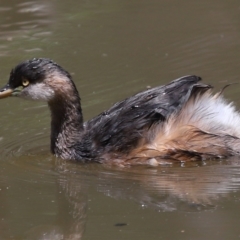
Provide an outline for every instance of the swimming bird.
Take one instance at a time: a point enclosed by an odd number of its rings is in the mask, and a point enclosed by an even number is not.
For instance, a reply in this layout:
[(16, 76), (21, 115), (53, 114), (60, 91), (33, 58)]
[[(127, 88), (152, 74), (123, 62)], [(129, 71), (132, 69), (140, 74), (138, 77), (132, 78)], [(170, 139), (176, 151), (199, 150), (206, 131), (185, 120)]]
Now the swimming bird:
[(214, 158), (223, 158), (240, 154), (240, 116), (232, 103), (228, 103), (223, 97), (221, 93), (214, 94), (211, 86), (200, 82), (201, 78), (193, 75), (179, 78), (165, 85), (146, 90), (117, 103), (107, 110), (88, 121), (84, 123), (79, 94), (70, 74), (56, 63), (49, 59), (43, 58), (35, 58), (21, 63), (11, 70), (8, 83), (0, 91), (0, 98), (11, 96), (35, 100), (42, 100), (47, 102), (51, 112), (51, 152), (57, 157), (69, 160), (77, 160), (83, 162), (97, 162), (122, 166), (142, 164), (148, 164), (156, 166), (164, 159), (183, 162), (185, 161), (202, 160)]

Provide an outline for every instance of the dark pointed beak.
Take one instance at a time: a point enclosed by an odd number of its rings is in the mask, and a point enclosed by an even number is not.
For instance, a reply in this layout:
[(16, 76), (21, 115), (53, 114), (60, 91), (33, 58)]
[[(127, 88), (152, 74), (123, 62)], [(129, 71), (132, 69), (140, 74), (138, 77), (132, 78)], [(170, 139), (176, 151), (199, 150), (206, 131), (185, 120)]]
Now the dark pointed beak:
[(10, 84), (7, 84), (7, 85), (0, 89), (0, 99), (3, 98), (5, 98), (11, 96), (14, 90), (8, 85)]

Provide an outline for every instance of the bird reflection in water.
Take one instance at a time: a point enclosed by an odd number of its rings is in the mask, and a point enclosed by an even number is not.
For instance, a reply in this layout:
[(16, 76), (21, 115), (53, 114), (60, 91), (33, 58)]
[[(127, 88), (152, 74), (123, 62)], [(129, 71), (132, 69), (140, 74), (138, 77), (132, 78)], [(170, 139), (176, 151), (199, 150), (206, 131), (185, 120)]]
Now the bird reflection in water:
[[(96, 164), (86, 165), (73, 164), (59, 159), (53, 159), (55, 170), (59, 173), (58, 182), (58, 190), (64, 194), (58, 204), (58, 209), (55, 227), (47, 233), (53, 239), (61, 239), (60, 236), (64, 239), (81, 239), (84, 234), (88, 212), (87, 210), (88, 194), (89, 188), (93, 188), (102, 193), (108, 198), (110, 197), (118, 200), (115, 204), (121, 204), (120, 200), (127, 200), (135, 203), (144, 208), (149, 208), (159, 212), (174, 211), (204, 211), (215, 208), (219, 201), (223, 198), (225, 198), (234, 191), (239, 190), (239, 178), (237, 169), (239, 168), (238, 159), (234, 159), (218, 162), (209, 160), (206, 164), (192, 163), (181, 167), (177, 164), (170, 166), (164, 166), (156, 168), (150, 167), (142, 167), (120, 169)], [(101, 208), (101, 203), (97, 201)], [(46, 232), (48, 228), (41, 232)], [(114, 226), (119, 223), (113, 223)], [(35, 229), (32, 230), (35, 235)]]

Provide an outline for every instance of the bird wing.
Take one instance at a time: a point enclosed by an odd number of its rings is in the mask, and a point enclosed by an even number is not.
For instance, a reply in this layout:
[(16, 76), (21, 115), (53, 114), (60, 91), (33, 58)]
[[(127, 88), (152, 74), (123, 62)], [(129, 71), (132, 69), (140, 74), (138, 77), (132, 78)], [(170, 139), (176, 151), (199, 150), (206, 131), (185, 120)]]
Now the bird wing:
[(165, 122), (171, 114), (179, 112), (192, 94), (199, 89), (208, 89), (212, 86), (198, 83), (202, 78), (195, 76), (185, 76), (171, 82), (167, 85), (161, 86), (144, 91), (115, 104), (107, 111), (106, 111), (85, 123), (85, 142), (95, 146), (99, 155), (99, 151), (114, 152), (128, 153), (139, 144), (139, 143), (146, 135), (145, 133), (153, 126), (155, 126)]

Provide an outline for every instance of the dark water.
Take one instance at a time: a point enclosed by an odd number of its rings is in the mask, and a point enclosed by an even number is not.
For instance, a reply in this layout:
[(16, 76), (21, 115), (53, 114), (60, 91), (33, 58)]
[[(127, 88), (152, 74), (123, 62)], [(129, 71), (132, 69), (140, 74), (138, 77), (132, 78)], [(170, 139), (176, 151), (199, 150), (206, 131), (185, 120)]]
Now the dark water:
[[(1, 100), (0, 105), (0, 204), (0, 239), (110, 239), (139, 239), (240, 239), (240, 159), (231, 159), (185, 164), (168, 165), (156, 168), (152, 167), (136, 167), (124, 169), (110, 168), (95, 164), (83, 165), (55, 159), (49, 152), (49, 112), (46, 104), (20, 100), (14, 98)], [(153, 0), (113, 1), (106, 0), (100, 1), (36, 1), (26, 2), (15, 0), (0, 3), (0, 84), (4, 85), (7, 81), (10, 69), (20, 61), (34, 57), (48, 57), (55, 60), (72, 74), (81, 94), (85, 118), (88, 119), (111, 106), (115, 102), (144, 89), (148, 86), (163, 84), (182, 75), (193, 74), (202, 76), (205, 82), (214, 85), (218, 90), (228, 83), (239, 82), (240, 36), (240, 2), (236, 0), (224, 1), (157, 1)], [(226, 91), (226, 96), (240, 105), (239, 93), (240, 88), (237, 84)]]

